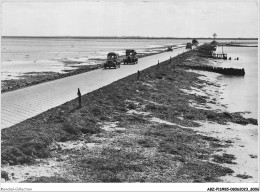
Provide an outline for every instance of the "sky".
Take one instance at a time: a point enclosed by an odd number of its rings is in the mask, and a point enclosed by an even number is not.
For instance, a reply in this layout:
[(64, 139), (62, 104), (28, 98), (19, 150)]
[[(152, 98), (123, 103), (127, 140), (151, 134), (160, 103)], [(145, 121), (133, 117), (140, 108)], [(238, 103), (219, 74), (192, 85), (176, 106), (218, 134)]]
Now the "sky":
[(254, 38), (258, 37), (258, 28), (259, 4), (258, 0), (174, 0), (147, 0), (143, 1), (139, 0), (113, 0), (107, 1), (103, 0), (95, 1), (88, 1), (7, 1), (3, 1), (1, 9), (1, 32), (2, 36), (128, 36), (163, 37), (211, 37), (214, 32), (220, 37), (235, 37)]

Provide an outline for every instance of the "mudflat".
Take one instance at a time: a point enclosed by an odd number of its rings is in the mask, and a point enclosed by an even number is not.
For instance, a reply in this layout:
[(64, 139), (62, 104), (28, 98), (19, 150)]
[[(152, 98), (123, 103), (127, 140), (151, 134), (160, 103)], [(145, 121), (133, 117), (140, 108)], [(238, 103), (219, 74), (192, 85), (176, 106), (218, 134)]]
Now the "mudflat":
[[(107, 60), (103, 59), (93, 59), (91, 60), (96, 60), (101, 64), (85, 65), (79, 66), (77, 65), (82, 63), (83, 62), (64, 60), (61, 61), (66, 64), (72, 66), (70, 67), (74, 69), (64, 70), (63, 69), (63, 73), (55, 72), (29, 72), (16, 79), (12, 79), (2, 80), (1, 83), (1, 91), (2, 93), (19, 89), (35, 85), (46, 82), (71, 76), (75, 75), (80, 74), (94, 70), (99, 69), (103, 67), (103, 63)], [(156, 53), (147, 53), (139, 54), (139, 58), (145, 57), (165, 52), (166, 51), (160, 51)], [(122, 57), (121, 55), (120, 60), (122, 60), (123, 56)]]

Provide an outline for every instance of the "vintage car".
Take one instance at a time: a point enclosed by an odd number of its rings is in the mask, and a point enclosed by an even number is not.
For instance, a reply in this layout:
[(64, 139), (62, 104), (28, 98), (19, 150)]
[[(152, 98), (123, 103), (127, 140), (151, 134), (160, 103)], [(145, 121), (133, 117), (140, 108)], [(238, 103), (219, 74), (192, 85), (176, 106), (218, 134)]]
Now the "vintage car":
[(119, 55), (113, 52), (111, 52), (107, 54), (107, 60), (104, 65), (104, 69), (113, 67), (114, 68), (116, 69), (117, 67), (120, 68), (120, 66)]
[(167, 52), (172, 51), (173, 51), (173, 48), (172, 47), (168, 47), (166, 51), (169, 51)]
[(186, 45), (186, 49), (192, 49), (192, 43), (188, 42)]
[(136, 55), (137, 55), (137, 52), (136, 51), (131, 49), (127, 49), (126, 52), (126, 56), (123, 60), (124, 64), (128, 64), (133, 63), (133, 64), (138, 63), (138, 59)]

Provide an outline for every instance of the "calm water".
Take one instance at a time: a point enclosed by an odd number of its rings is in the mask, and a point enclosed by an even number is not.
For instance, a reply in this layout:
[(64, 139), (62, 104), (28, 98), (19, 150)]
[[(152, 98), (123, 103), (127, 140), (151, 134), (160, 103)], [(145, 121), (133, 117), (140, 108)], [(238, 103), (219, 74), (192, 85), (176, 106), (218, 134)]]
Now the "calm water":
[[(227, 76), (221, 75), (217, 78), (223, 83), (226, 84), (225, 89), (223, 95), (223, 102), (228, 105), (228, 110), (234, 112), (243, 112), (247, 111), (252, 112), (244, 116), (249, 117), (258, 118), (258, 47), (224, 47), (224, 52), (228, 54), (228, 57), (232, 57), (232, 60), (220, 61), (215, 65), (226, 67), (241, 68), (245, 68), (245, 76), (243, 77)], [(239, 60), (235, 60), (233, 59), (239, 56)], [(221, 53), (221, 48), (219, 49)]]
[[(64, 38), (2, 38), (2, 61), (1, 80), (18, 78), (25, 73), (32, 72), (45, 72), (52, 71), (61, 73), (68, 69), (72, 70), (79, 65), (91, 65), (103, 62), (95, 59), (105, 59), (108, 52), (115, 52), (121, 55), (125, 55), (125, 49), (130, 49), (128, 48), (136, 49), (138, 53), (155, 53), (162, 50), (165, 50), (167, 46), (171, 45), (178, 46), (184, 46), (189, 41), (181, 40), (176, 40), (156, 39), (152, 40), (146, 39), (86, 39)], [(75, 63), (75, 61), (81, 63)]]
[[(51, 59), (63, 57), (96, 57), (100, 58), (107, 54), (107, 52), (112, 51), (118, 52), (123, 54), (123, 50), (131, 48), (136, 49), (138, 52), (149, 51), (153, 52), (154, 50), (161, 49), (168, 45), (180, 45), (186, 42), (182, 40), (169, 40), (157, 39), (153, 40), (137, 39), (86, 39), (64, 38), (3, 38), (2, 41), (2, 45), (3, 61), (10, 60), (29, 60), (33, 58), (38, 58)], [(14, 52), (17, 55), (13, 55)]]
[[(47, 60), (59, 59), (64, 58), (72, 58), (77, 59), (82, 58), (83, 60), (88, 58), (105, 58), (106, 54), (111, 51), (114, 51), (120, 54), (124, 54), (124, 50), (131, 48), (136, 49), (138, 53), (149, 52), (155, 52), (161, 50), (170, 45), (174, 45), (179, 46), (184, 45), (192, 40), (188, 39), (123, 39), (86, 39), (64, 38), (2, 38), (2, 62), (11, 61), (30, 61), (42, 59)], [(212, 40), (199, 40), (200, 43), (209, 42)], [(223, 42), (230, 42), (230, 40), (220, 41)], [(255, 42), (253, 41), (245, 40), (248, 42)], [(240, 40), (239, 43), (244, 42)]]

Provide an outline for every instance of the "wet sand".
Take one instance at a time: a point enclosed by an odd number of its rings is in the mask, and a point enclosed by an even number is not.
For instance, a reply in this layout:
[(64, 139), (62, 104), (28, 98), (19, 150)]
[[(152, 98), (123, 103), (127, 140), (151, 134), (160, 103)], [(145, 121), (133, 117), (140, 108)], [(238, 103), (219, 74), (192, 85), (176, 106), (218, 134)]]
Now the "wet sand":
[[(72, 59), (64, 58), (59, 60), (54, 61), (50, 60), (39, 60), (31, 61), (31, 64), (27, 62), (23, 61), (22, 64), (19, 61), (17, 67), (10, 65), (11, 69), (9, 71), (12, 75), (8, 75), (8, 73), (4, 73), (1, 82), (1, 93), (19, 89), (46, 82), (71, 76), (102, 68), (105, 61), (105, 59), (99, 58), (88, 60), (88, 63), (85, 63), (85, 61), (76, 61)], [(162, 53), (166, 51), (163, 51), (160, 50), (152, 53), (142, 53), (138, 54), (138, 58), (141, 58)], [(17, 76), (13, 76), (12, 70), (13, 72), (15, 68)], [(124, 56), (120, 56), (120, 60), (122, 60)], [(4, 69), (8, 71), (8, 68)], [(26, 72), (30, 70), (32, 72)], [(14, 61), (10, 61), (11, 63)], [(39, 63), (41, 63), (39, 67)]]
[[(225, 153), (234, 155), (236, 159), (234, 160), (235, 164), (226, 164), (224, 165), (234, 170), (234, 174), (231, 176), (225, 176), (220, 178), (226, 183), (258, 183), (258, 151), (258, 126), (250, 124), (246, 125), (242, 125), (231, 123), (227, 123), (226, 125), (222, 125), (211, 122), (203, 121), (195, 121), (200, 124), (200, 128), (193, 128), (193, 130), (197, 130), (199, 133), (214, 137), (219, 139), (225, 142), (231, 143), (232, 146), (225, 148), (220, 152), (215, 153), (219, 155)], [(214, 110), (219, 112), (222, 111), (228, 111), (229, 108), (225, 102), (223, 102), (223, 92), (226, 86), (218, 80), (218, 74), (202, 71), (192, 71), (205, 76), (198, 77), (213, 84), (218, 86), (208, 85), (199, 90), (193, 89), (187, 92), (190, 94), (203, 95), (209, 96), (207, 97), (212, 98), (208, 100), (214, 100), (219, 102), (214, 104), (209, 102), (205, 105), (199, 106), (194, 102), (189, 103), (194, 107)], [(249, 176), (249, 179), (243, 179), (243, 175), (245, 177)], [(240, 114), (244, 115), (243, 112)]]

